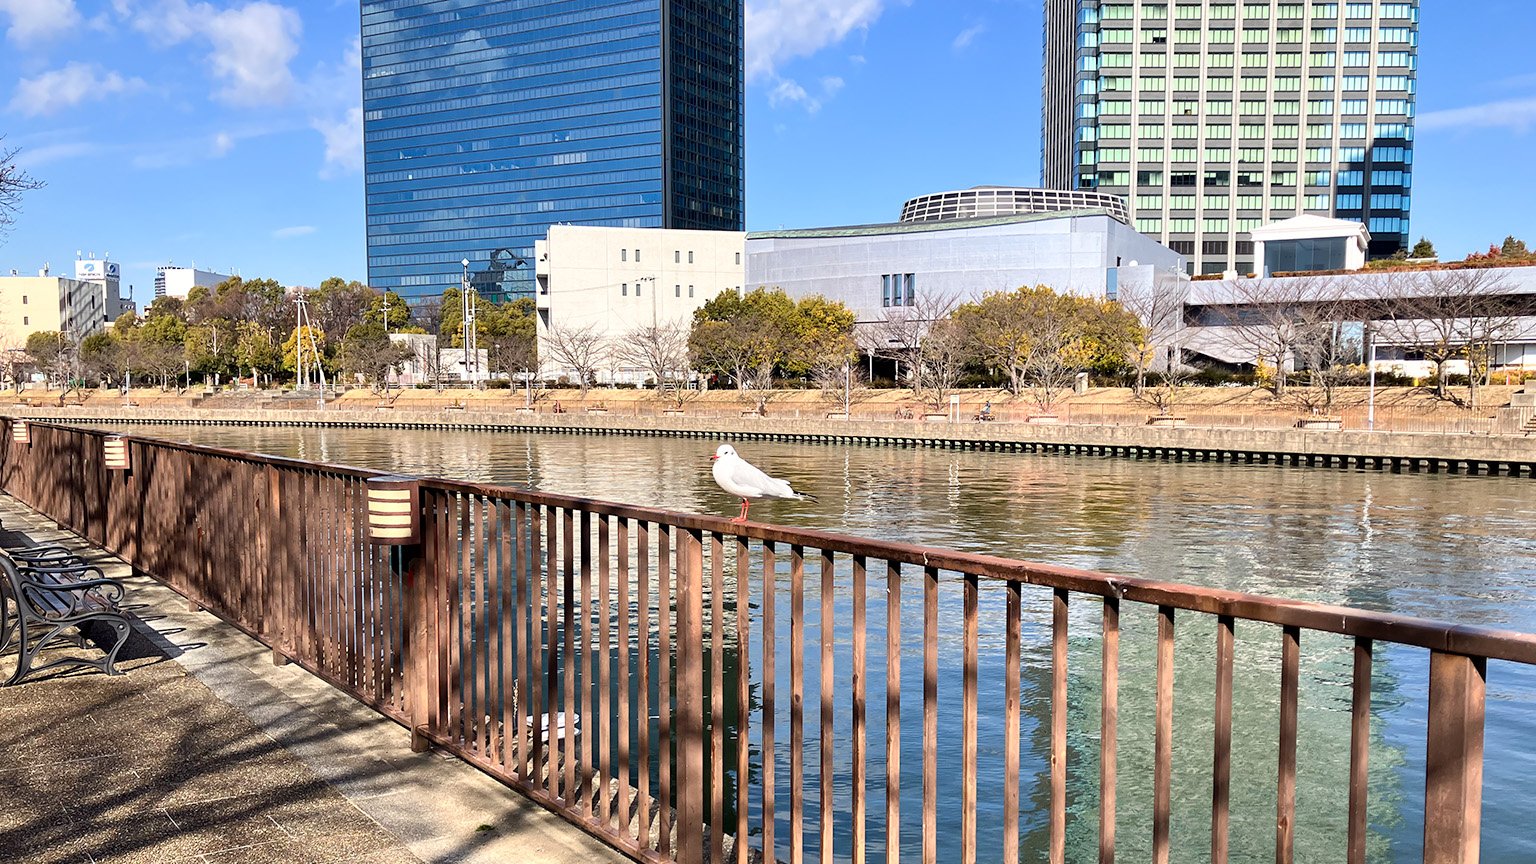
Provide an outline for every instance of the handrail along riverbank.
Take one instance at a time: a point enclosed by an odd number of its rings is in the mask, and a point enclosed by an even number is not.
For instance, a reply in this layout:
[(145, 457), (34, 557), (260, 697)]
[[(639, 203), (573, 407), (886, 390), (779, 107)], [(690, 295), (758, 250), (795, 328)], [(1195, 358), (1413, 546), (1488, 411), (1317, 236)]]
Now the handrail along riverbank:
[[(3, 488), (349, 694), (641, 861), (749, 861), (750, 846), (776, 859), (941, 860), (941, 844), (953, 843), (961, 860), (1020, 860), (1022, 787), (1031, 769), (1020, 747), (1025, 629), (1038, 602), (1049, 644), (1048, 756), (1040, 766), (1050, 860), (1066, 859), (1069, 761), (1069, 631), (1097, 611), (1098, 684), (1098, 860), (1115, 858), (1120, 722), (1122, 610), (1155, 613), (1152, 792), (1147, 825), (1154, 862), (1171, 856), (1175, 633), (1189, 621), (1215, 621), (1215, 671), (1211, 705), (1210, 858), (1225, 863), (1230, 853), (1233, 736), (1272, 736), (1277, 745), (1274, 835), (1277, 861), (1295, 858), (1301, 660), (1312, 639), (1345, 638), (1351, 655), (1346, 861), (1366, 861), (1372, 670), (1381, 643), (1428, 650), (1423, 858), (1432, 863), (1478, 861), (1487, 660), (1536, 665), (1536, 636), (889, 542), (429, 477), (420, 481), (421, 546), (400, 558), (366, 540), (366, 481), (381, 472), (129, 436), (130, 472), (105, 469), (101, 431), (31, 421), (28, 443), (13, 440), (7, 419), (3, 439)], [(1278, 729), (1233, 727), (1234, 653), (1246, 643), (1280, 644)], [(1004, 719), (999, 764), (1003, 797), (994, 809), (978, 805), (980, 707)], [(981, 692), (979, 666), (1000, 636), (1003, 693)], [(903, 694), (903, 664), (920, 648), (920, 693)], [(921, 740), (921, 771), (901, 766), (902, 743)], [(957, 653), (958, 683), (940, 676), (940, 656)], [(1259, 623), (1270, 636), (1237, 638), (1237, 621)], [(903, 697), (921, 705), (921, 724), (904, 723)], [(994, 598), (1002, 612), (997, 635), (983, 612)], [(958, 755), (958, 771), (940, 772), (940, 750)], [(958, 745), (939, 736), (941, 721), (960, 732)], [(779, 758), (788, 763), (789, 787), (780, 789)]]

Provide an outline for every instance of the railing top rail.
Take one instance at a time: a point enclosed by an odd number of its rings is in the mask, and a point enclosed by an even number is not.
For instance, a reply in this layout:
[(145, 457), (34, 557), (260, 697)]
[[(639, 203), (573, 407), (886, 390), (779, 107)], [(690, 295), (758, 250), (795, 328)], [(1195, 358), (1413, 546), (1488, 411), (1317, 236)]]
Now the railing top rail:
[[(1018, 582), (1232, 618), (1364, 638), (1439, 651), (1536, 665), (1536, 635), (1252, 594), (1017, 560), (996, 556), (857, 537), (820, 530), (757, 523), (737, 524), (723, 517), (678, 512), (498, 485), (421, 477), (423, 488), (557, 507), (787, 545), (796, 545), (903, 564), (960, 572), (984, 578)], [(138, 436), (121, 436), (150, 445), (296, 470), (368, 478), (392, 473)], [(49, 423), (35, 424), (104, 438), (117, 433)]]

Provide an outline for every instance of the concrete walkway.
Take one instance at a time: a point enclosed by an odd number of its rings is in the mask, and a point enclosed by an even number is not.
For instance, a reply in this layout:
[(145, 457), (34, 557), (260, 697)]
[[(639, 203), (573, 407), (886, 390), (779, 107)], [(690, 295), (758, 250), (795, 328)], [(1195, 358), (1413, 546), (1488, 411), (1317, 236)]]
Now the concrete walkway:
[(0, 693), (0, 862), (357, 862), (363, 864), (406, 862), (616, 862), (628, 859), (459, 761), (435, 754), (411, 754), (407, 732), (294, 666), (273, 667), (267, 649), (207, 613), (188, 612), (185, 600), (82, 541), (8, 496), (0, 495), (0, 523), (36, 542), (72, 545), (126, 583), (137, 630), (123, 652), (125, 676), (107, 677), (92, 670), (42, 674)]

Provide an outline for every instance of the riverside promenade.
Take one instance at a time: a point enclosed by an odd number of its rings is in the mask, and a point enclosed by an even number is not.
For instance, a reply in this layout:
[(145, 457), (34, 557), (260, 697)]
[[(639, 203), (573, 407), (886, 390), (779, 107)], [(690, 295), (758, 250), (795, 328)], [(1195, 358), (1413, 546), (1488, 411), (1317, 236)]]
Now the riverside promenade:
[(1388, 470), (1536, 476), (1536, 437), (1519, 434), (1414, 433), (1304, 428), (1245, 428), (1187, 425), (1140, 425), (1114, 426), (1053, 423), (897, 420), (816, 416), (765, 416), (627, 415), (603, 413), (531, 413), (503, 410), (362, 409), (332, 405), (302, 409), (237, 409), (176, 406), (109, 406), (89, 404), (60, 407), (17, 407), (13, 413), (20, 418), (76, 423), (426, 429), (719, 438), (731, 440), (774, 440), (894, 446), (1055, 453), (1142, 459), (1232, 462)]
[(39, 864), (142, 862), (404, 864), (408, 862), (602, 862), (628, 859), (456, 759), (410, 752), (408, 732), (294, 666), (273, 667), (268, 649), (207, 613), (191, 611), (181, 597), (6, 495), (0, 495), (0, 516), (7, 544), (66, 544), (127, 585), (135, 630), (121, 656), (122, 677), (77, 670), (46, 672), (0, 691), (0, 782), (6, 789), (0, 816), (0, 861)]

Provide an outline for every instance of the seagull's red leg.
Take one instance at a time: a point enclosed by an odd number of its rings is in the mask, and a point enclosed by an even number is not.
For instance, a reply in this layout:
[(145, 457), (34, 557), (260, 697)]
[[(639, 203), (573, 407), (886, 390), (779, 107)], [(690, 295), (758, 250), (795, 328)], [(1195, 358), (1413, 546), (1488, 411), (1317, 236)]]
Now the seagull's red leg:
[(742, 502), (742, 506), (739, 514), (737, 518), (730, 520), (734, 523), (743, 523), (747, 521), (747, 517), (749, 506), (749, 501), (743, 497)]

